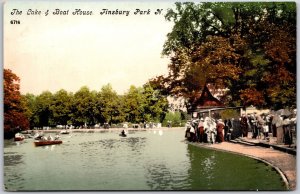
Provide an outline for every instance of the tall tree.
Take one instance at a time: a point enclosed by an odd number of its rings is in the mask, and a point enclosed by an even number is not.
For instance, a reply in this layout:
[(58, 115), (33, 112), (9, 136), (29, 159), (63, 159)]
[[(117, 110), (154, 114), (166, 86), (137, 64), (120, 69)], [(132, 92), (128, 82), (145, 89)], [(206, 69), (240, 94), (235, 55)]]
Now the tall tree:
[(80, 90), (75, 93), (74, 96), (71, 107), (71, 120), (74, 126), (82, 126), (86, 124), (86, 125), (91, 126), (95, 124), (96, 122), (95, 114), (96, 96), (96, 92), (94, 91), (91, 92), (88, 87), (84, 86), (85, 87), (80, 88)]
[(28, 118), (30, 126), (30, 130), (31, 129), (38, 125), (39, 120), (37, 115), (35, 114), (36, 112), (36, 96), (32, 94), (28, 93), (26, 95), (22, 95), (21, 102), (25, 108), (24, 109), (24, 113), (27, 118)]
[(159, 90), (154, 90), (150, 83), (146, 83), (143, 87), (144, 108), (144, 117), (145, 121), (150, 122), (148, 121), (155, 122), (162, 122), (168, 110), (168, 101), (166, 97), (160, 94)]
[(144, 112), (144, 108), (143, 103), (144, 105), (144, 100), (142, 94), (142, 88), (138, 88), (132, 85), (129, 89), (127, 93), (124, 94), (124, 104), (123, 108), (125, 115), (125, 120), (129, 122), (136, 123), (144, 122), (144, 116), (143, 118)]
[(66, 91), (62, 89), (61, 89), (53, 95), (53, 98), (50, 109), (52, 111), (53, 119), (56, 125), (62, 125), (66, 126), (67, 125), (69, 120), (70, 120), (71, 108), (71, 102), (72, 94), (70, 94)]
[(41, 128), (50, 126), (54, 124), (53, 120), (53, 116), (52, 112), (50, 108), (52, 103), (53, 98), (53, 94), (49, 91), (45, 91), (36, 97), (35, 113), (33, 114), (37, 115), (38, 119), (38, 127)]
[(24, 107), (23, 107), (21, 102), (20, 85), (19, 86), (20, 81), (19, 77), (10, 70), (8, 69), (4, 69), (4, 123), (4, 137), (6, 138), (10, 138), (13, 134), (13, 133), (21, 130), (25, 130), (29, 128), (29, 122), (27, 118), (24, 113)]
[(106, 85), (101, 88), (101, 89), (99, 97), (101, 109), (101, 113), (106, 122), (107, 122), (110, 124), (117, 122), (121, 119), (120, 118), (119, 116), (121, 111), (121, 106), (119, 102), (120, 101), (120, 97), (117, 95), (116, 91), (113, 90), (111, 85), (109, 84)]
[(274, 106), (278, 107), (295, 105), (295, 101), (287, 101), (288, 98), (295, 99), (296, 62), (295, 58), (296, 38), (296, 12), (295, 3), (289, 2), (247, 2), (241, 3), (209, 2), (196, 4), (192, 2), (185, 3), (177, 2), (175, 9), (169, 9), (165, 17), (174, 24), (172, 31), (168, 34), (163, 49), (163, 54), (171, 58), (168, 76), (160, 76), (151, 80), (151, 83), (161, 90), (174, 96), (184, 96), (187, 100), (187, 105), (193, 101), (205, 83), (212, 83), (221, 88), (230, 88), (226, 104), (240, 105)]

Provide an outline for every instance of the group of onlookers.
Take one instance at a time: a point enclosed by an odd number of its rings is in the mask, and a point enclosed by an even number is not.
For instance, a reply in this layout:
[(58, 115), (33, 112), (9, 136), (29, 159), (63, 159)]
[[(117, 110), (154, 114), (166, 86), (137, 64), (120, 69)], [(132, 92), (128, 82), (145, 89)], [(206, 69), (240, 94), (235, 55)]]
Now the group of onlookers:
[[(241, 127), (243, 131), (248, 131), (249, 128), (252, 133), (252, 138), (257, 139), (268, 139), (270, 134), (272, 137), (276, 137), (277, 141), (278, 144), (282, 144), (291, 145), (293, 142), (293, 136), (296, 135), (292, 133), (296, 133), (296, 113), (295, 113), (288, 115), (280, 115), (275, 113), (263, 114), (260, 115), (256, 113), (251, 114), (243, 115), (242, 115), (241, 119), (241, 123), (246, 122), (247, 122), (247, 126), (246, 124)], [(246, 133), (242, 136), (247, 137), (247, 133)]]
[(231, 139), (232, 125), (231, 121), (229, 120), (225, 120), (224, 123), (222, 119), (220, 119), (216, 120), (210, 117), (206, 117), (205, 119), (201, 118), (188, 121), (186, 125), (185, 136), (188, 140), (193, 142), (214, 143), (220, 143), (224, 141), (227, 141)]
[[(186, 125), (185, 133), (185, 137), (190, 141), (194, 142), (215, 143), (219, 143), (225, 141), (229, 141), (233, 136), (233, 130), (240, 132), (234, 134), (234, 137), (240, 136), (244, 137), (248, 137), (249, 130), (253, 135), (249, 138), (258, 139), (264, 139), (269, 140), (269, 136), (277, 137), (277, 143), (282, 144), (291, 145), (293, 142), (293, 136), (295, 136), (296, 128), (296, 114), (285, 115), (281, 115), (272, 113), (266, 114), (260, 114), (254, 113), (252, 114), (243, 114), (238, 120), (233, 118), (224, 120), (220, 119), (216, 119), (209, 117), (202, 118), (198, 119), (189, 120)], [(233, 127), (233, 124), (238, 122), (238, 126)]]

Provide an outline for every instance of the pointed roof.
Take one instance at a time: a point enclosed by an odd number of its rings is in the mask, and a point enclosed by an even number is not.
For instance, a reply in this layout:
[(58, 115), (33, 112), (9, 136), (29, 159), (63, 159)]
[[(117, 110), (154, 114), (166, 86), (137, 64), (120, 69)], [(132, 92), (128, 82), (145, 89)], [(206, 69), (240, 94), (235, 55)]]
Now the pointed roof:
[(208, 85), (205, 85), (202, 91), (202, 93), (199, 99), (196, 100), (193, 104), (193, 108), (194, 110), (199, 109), (205, 109), (215, 107), (224, 107), (224, 104), (214, 97), (209, 90), (207, 86)]

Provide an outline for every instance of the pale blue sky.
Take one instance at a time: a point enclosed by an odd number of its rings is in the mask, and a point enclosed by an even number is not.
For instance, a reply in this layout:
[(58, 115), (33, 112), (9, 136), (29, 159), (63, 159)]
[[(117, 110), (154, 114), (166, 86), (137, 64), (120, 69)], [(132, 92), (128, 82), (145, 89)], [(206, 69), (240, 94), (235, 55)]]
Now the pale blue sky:
[[(103, 85), (111, 83), (113, 88), (120, 94), (126, 92), (131, 85), (142, 86), (150, 78), (167, 73), (168, 58), (161, 58), (162, 45), (166, 39), (166, 34), (171, 31), (173, 24), (165, 21), (164, 15), (167, 9), (173, 6), (174, 2), (91, 2), (87, 3), (75, 2), (27, 2), (19, 2), (7, 1), (4, 7), (4, 68), (9, 68), (21, 78), (21, 93), (31, 93), (38, 94), (47, 90), (55, 92), (62, 88), (74, 93), (83, 86), (87, 86), (92, 90), (100, 90)], [(111, 10), (121, 10), (130, 11), (129, 16), (121, 15), (100, 15), (99, 12), (105, 8)], [(77, 8), (94, 11), (92, 16), (75, 16), (70, 13)], [(69, 15), (55, 16), (51, 14), (44, 16), (47, 9), (52, 12), (57, 8), (64, 10), (69, 10)], [(150, 9), (150, 15), (134, 15), (135, 8), (146, 10)], [(38, 10), (42, 11), (42, 16), (27, 15), (28, 9)], [(11, 15), (11, 11), (15, 8), (22, 10), (22, 15)], [(163, 9), (162, 15), (154, 15), (155, 9)], [(11, 25), (10, 20), (19, 20), (21, 24)]]

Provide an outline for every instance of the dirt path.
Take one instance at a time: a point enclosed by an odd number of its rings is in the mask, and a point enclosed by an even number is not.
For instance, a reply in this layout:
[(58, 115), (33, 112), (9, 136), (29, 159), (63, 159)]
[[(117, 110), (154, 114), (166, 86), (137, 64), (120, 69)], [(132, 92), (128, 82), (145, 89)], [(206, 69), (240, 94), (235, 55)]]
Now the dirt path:
[(289, 190), (295, 190), (296, 188), (296, 156), (279, 151), (275, 150), (271, 148), (266, 148), (255, 146), (249, 146), (238, 144), (231, 143), (227, 142), (223, 142), (219, 144), (212, 144), (194, 143), (190, 143), (192, 144), (201, 147), (203, 147), (211, 149), (231, 152), (240, 154), (265, 161), (281, 171), (286, 178), (288, 183)]

